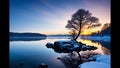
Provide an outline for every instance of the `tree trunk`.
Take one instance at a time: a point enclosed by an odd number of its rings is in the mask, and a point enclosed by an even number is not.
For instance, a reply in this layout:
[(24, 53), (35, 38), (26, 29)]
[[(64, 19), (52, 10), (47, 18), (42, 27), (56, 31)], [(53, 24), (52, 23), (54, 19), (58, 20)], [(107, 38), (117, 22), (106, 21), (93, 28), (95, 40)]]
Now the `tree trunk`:
[(80, 28), (78, 35), (75, 37), (74, 41), (75, 40), (79, 37), (80, 33), (80, 29), (81, 30)]
[(75, 39), (73, 40), (76, 40), (79, 36), (81, 32), (81, 24), (83, 23), (80, 23), (80, 27), (79, 32)]

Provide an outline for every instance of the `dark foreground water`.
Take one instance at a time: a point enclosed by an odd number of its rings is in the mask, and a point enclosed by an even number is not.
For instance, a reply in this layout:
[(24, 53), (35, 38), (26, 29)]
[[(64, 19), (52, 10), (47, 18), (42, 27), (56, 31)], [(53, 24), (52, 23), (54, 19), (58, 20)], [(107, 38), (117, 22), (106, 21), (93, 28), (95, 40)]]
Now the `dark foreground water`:
[[(62, 38), (47, 38), (47, 39), (35, 41), (10, 41), (10, 44), (9, 49), (10, 47), (9, 51), (10, 49), (9, 54), (10, 64), (10, 68), (40, 68), (38, 67), (40, 63), (44, 63), (48, 64), (48, 68), (70, 68), (70, 65), (66, 65), (65, 63), (61, 62), (62, 61), (56, 58), (66, 55), (65, 53), (58, 53), (56, 52), (52, 49), (50, 49), (45, 46), (47, 42), (51, 42), (53, 43), (54, 41), (61, 40), (67, 40), (67, 37), (66, 39)], [(98, 47), (98, 49), (93, 51), (101, 54), (110, 54), (110, 52), (109, 48), (105, 48), (107, 47), (110, 47), (110, 45), (108, 45), (105, 47), (106, 41), (104, 45), (104, 42), (102, 42), (102, 44), (99, 43), (95, 41), (94, 43), (94, 41), (92, 42), (91, 40), (87, 40), (79, 39), (79, 41), (81, 41), (86, 44), (88, 45), (92, 45)], [(108, 43), (109, 43), (111, 42), (106, 42)], [(82, 53), (84, 52), (79, 52)]]

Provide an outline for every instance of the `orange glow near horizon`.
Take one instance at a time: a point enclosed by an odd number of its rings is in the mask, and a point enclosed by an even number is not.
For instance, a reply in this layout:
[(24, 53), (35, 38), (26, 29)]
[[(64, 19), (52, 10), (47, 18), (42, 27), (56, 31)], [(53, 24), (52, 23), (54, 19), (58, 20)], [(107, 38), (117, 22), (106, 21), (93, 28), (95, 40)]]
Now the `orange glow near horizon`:
[[(69, 31), (68, 29), (67, 31), (67, 29), (63, 27), (64, 28), (56, 29), (52, 29), (49, 31), (45, 31), (44, 29), (42, 33), (47, 35), (51, 35), (62, 34), (70, 34)], [(100, 29), (104, 26), (102, 24), (102, 26), (88, 29), (87, 28), (83, 28), (81, 31), (81, 35), (87, 35), (85, 36), (90, 35), (93, 33), (99, 33), (97, 32), (102, 30)], [(39, 33), (41, 33), (40, 31)], [(57, 26), (56, 25), (56, 27), (57, 27)]]
[(110, 50), (109, 50), (106, 48), (102, 47), (102, 45), (101, 44), (97, 42), (93, 42), (90, 40), (78, 39), (78, 41), (83, 43), (87, 45), (85, 46), (94, 46), (98, 48), (99, 49), (97, 49), (92, 52), (97, 52), (101, 54), (105, 54), (103, 50), (104, 48), (104, 50), (109, 52), (106, 54), (110, 54)]
[(81, 35), (89, 35), (93, 33), (90, 31), (84, 30), (85, 31), (81, 32)]
[(100, 26), (99, 28), (86, 29), (84, 29), (81, 33), (81, 35), (91, 35), (93, 33), (99, 33), (97, 32), (101, 30)]
[[(81, 33), (81, 35), (91, 35), (93, 33), (97, 33), (97, 31), (101, 30), (99, 28), (93, 29), (95, 28), (91, 29), (84, 29)], [(69, 34), (69, 30), (57, 30), (59, 31), (54, 31), (44, 32), (44, 34), (48, 35), (52, 35), (51, 34), (53, 35), (58, 34)]]

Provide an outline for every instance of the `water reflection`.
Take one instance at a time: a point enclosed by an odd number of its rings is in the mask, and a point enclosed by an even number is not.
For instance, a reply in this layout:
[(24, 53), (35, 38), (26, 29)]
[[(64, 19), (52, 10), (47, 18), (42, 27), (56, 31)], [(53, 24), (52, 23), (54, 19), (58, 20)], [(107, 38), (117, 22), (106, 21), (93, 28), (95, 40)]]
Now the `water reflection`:
[[(92, 40), (86, 40), (86, 39), (78, 39), (78, 41), (81, 41), (83, 43), (87, 45), (91, 45), (91, 46), (94, 46), (98, 48), (92, 52), (96, 52), (100, 54), (110, 54), (110, 50), (108, 48), (104, 47), (105, 45), (101, 45), (107, 42), (103, 42), (101, 41), (102, 42), (92, 41)], [(110, 45), (109, 44), (107, 45), (108, 46), (110, 47)], [(110, 42), (109, 42), (110, 43)]]
[[(79, 52), (81, 55), (81, 63), (88, 62), (89, 60), (87, 59), (93, 56), (93, 55), (104, 54), (109, 54), (110, 56), (110, 50), (102, 45), (103, 43), (104, 45), (104, 42), (100, 42), (94, 41), (83, 39), (78, 39), (78, 41), (90, 46), (94, 46), (98, 48), (95, 50), (88, 51), (90, 50), (85, 51), (81, 51)], [(60, 53), (64, 53), (64, 55), (62, 55), (56, 59), (60, 60), (63, 64), (64, 64), (66, 68), (77, 68), (80, 63), (80, 59), (77, 53), (75, 52), (70, 52), (65, 50), (52, 48), (55, 52)], [(109, 45), (108, 45), (109, 47), (111, 46)]]
[(80, 63), (80, 60), (78, 56), (75, 52), (71, 52), (73, 53), (69, 53), (62, 55), (63, 56), (56, 58), (59, 60), (63, 63), (64, 63), (65, 67), (68, 68), (77, 68)]
[[(55, 39), (46, 38), (48, 39), (43, 39), (39, 40), (41, 39), (34, 41), (35, 40), (30, 41), (26, 41), (22, 40), (23, 41), (19, 40), (21, 41), (12, 40), (12, 42), (10, 41), (10, 68), (34, 68), (38, 68), (38, 65), (43, 62), (47, 64), (48, 64), (48, 68), (77, 68), (78, 63), (79, 65), (79, 60), (78, 56), (76, 52), (70, 53), (59, 53), (56, 51), (57, 52), (53, 51), (55, 50), (49, 49), (44, 45), (48, 42), (54, 43), (55, 41), (60, 40), (68, 40), (68, 38), (63, 39), (59, 39), (53, 38)], [(88, 45), (96, 46), (99, 49), (92, 51), (83, 51), (85, 52), (81, 51), (80, 53), (82, 58), (82, 62), (87, 62), (88, 60), (86, 59), (93, 55), (98, 54), (110, 54), (110, 50), (105, 47), (103, 47), (103, 44), (100, 44), (105, 42), (99, 42), (99, 43), (95, 41), (88, 40), (78, 39), (83, 43), (84, 43)], [(20, 67), (19, 64), (21, 65), (23, 62), (24, 64)]]
[(98, 42), (98, 44), (100, 44), (104, 47), (110, 50), (111, 50), (111, 45), (110, 41), (98, 41), (100, 40), (96, 41), (98, 40), (94, 41), (96, 40), (90, 40), (93, 42)]
[(67, 68), (78, 68), (78, 64), (79, 65), (85, 62), (89, 62), (88, 58), (89, 58), (94, 55), (95, 55), (99, 54), (94, 52), (88, 51), (89, 52), (86, 51), (85, 53), (81, 54), (81, 61), (80, 63), (80, 59), (77, 53), (75, 52), (69, 53), (65, 53), (59, 57), (57, 59), (61, 61), (65, 66)]
[[(51, 39), (44, 39), (46, 40), (34, 41), (13, 41), (9, 43), (10, 45), (9, 49), (10, 51), (9, 50), (10, 57), (9, 55), (10, 61), (10, 68), (38, 68), (38, 67), (40, 63), (44, 63), (48, 64), (48, 67), (51, 68), (65, 68), (65, 65), (64, 67), (63, 63), (56, 59), (57, 57), (61, 55), (62, 54), (59, 54), (50, 49), (46, 48), (45, 44), (50, 41), (55, 41), (59, 39), (53, 39), (55, 40)], [(20, 66), (23, 62), (24, 64), (21, 66)]]

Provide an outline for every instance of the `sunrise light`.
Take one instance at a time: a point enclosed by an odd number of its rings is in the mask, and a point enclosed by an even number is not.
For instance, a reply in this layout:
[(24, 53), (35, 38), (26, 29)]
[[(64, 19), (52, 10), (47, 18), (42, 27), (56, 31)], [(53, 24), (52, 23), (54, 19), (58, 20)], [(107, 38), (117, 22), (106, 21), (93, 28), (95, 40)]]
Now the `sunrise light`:
[(92, 32), (88, 30), (83, 30), (85, 31), (81, 32), (81, 35), (90, 35)]

